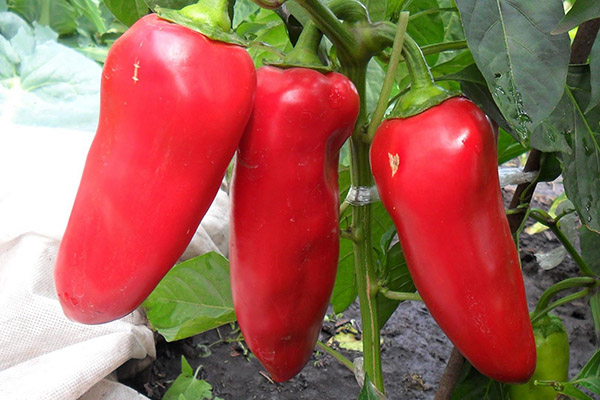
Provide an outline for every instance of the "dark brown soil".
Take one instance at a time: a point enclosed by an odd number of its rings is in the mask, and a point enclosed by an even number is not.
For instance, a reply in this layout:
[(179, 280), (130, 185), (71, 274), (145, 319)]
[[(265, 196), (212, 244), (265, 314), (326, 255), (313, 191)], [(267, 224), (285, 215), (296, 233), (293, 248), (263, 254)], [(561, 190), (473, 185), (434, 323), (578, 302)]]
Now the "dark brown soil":
[[(213, 393), (224, 399), (356, 399), (360, 390), (353, 373), (329, 356), (317, 351), (302, 372), (290, 381), (280, 384), (272, 382), (257, 360), (246, 352), (242, 342), (235, 341), (237, 334), (229, 325), (179, 342), (169, 343), (157, 338), (157, 359), (145, 370), (124, 382), (152, 399), (160, 399), (180, 371), (181, 355), (185, 356), (194, 369), (202, 365), (198, 378), (207, 380), (213, 387)], [(404, 302), (396, 311), (382, 330), (382, 355), (384, 376), (388, 399), (432, 399), (452, 348), (451, 344), (433, 320), (422, 303)], [(521, 257), (530, 309), (534, 308), (536, 302), (543, 290), (564, 278), (577, 275), (577, 269), (570, 256), (557, 267), (549, 271), (542, 270), (538, 265), (533, 254), (542, 249), (550, 249), (559, 245), (558, 241), (550, 234), (541, 233), (533, 236), (523, 235), (521, 239)], [(562, 307), (554, 311), (564, 320), (571, 342), (571, 376), (581, 369), (593, 353), (595, 343), (592, 317), (587, 303), (582, 300)], [(339, 320), (325, 323), (320, 339), (327, 341), (343, 322)], [(360, 330), (358, 306), (355, 304), (343, 314), (342, 320), (351, 321)], [(549, 199), (542, 194), (536, 198), (547, 208)], [(361, 355), (357, 352), (343, 351), (351, 360)]]

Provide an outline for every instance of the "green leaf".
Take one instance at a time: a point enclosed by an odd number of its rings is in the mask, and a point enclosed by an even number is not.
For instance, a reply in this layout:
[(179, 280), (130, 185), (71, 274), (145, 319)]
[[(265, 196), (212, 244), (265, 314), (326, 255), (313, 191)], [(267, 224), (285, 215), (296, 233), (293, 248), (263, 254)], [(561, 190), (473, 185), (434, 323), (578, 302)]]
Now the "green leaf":
[[(358, 292), (354, 268), (353, 244), (351, 240), (340, 238), (340, 250), (338, 266), (336, 277), (331, 299), (331, 303), (335, 313), (339, 313), (347, 309), (353, 303), (357, 296)], [(339, 170), (339, 183), (340, 197), (343, 202), (350, 188), (350, 169), (346, 167)], [(347, 216), (342, 216), (340, 223), (341, 230), (347, 229), (350, 225), (350, 210), (347, 210)]]
[(512, 137), (512, 136), (502, 129), (499, 130), (498, 145), (498, 164), (500, 165), (526, 152), (528, 150)]
[(374, 22), (384, 20), (386, 15), (387, 5), (388, 0), (363, 0), (367, 8), (370, 18)]
[(589, 61), (591, 77), (590, 83), (591, 85), (591, 98), (588, 106), (585, 112), (587, 112), (596, 107), (600, 104), (600, 35), (597, 35), (591, 50), (589, 57), (590, 63)]
[[(400, 243), (395, 243), (385, 256), (385, 268), (383, 277), (386, 287), (393, 291), (406, 292), (415, 292), (416, 290), (408, 269), (406, 262), (404, 258)], [(378, 312), (378, 326), (382, 328), (401, 302), (400, 301), (389, 299), (379, 293), (377, 296)]]
[(495, 103), (488, 89), (484, 79), (476, 65), (473, 64), (454, 74), (446, 75), (443, 79), (451, 79), (460, 81), (463, 94), (476, 104), (480, 108), (503, 129), (514, 137), (513, 131)]
[(182, 358), (182, 372), (172, 384), (164, 395), (162, 400), (213, 400), (212, 388), (210, 384), (203, 380), (199, 380), (194, 376), (192, 368), (183, 355)]
[(105, 22), (100, 9), (98, 5), (91, 0), (71, 0), (72, 3), (81, 14), (88, 20), (92, 23), (95, 28), (95, 31), (102, 34), (107, 30)]
[(600, 394), (600, 376), (595, 376), (597, 377), (590, 377), (583, 379), (577, 380), (575, 383), (593, 392), (593, 393)]
[[(410, 12), (411, 16), (407, 31), (412, 38), (421, 46), (439, 43), (444, 40), (444, 27), (441, 15), (440, 13), (420, 13), (424, 11), (431, 9), (439, 8), (437, 0), (419, 0), (405, 3), (408, 5), (404, 9)], [(439, 57), (438, 53), (425, 56), (429, 65), (434, 65)]]
[(562, 389), (563, 390), (557, 391), (560, 393), (568, 395), (570, 399), (585, 400), (594, 400), (589, 396), (570, 383), (565, 383)]
[(580, 231), (580, 236), (581, 254), (583, 258), (586, 262), (590, 268), (596, 275), (600, 276), (600, 234), (597, 233), (590, 230), (585, 226), (581, 226)]
[(149, 9), (154, 10), (158, 7), (168, 9), (179, 10), (189, 5), (194, 4), (198, 2), (198, 0), (144, 0), (144, 1)]
[(61, 35), (73, 33), (77, 26), (76, 21), (77, 13), (74, 7), (66, 0), (54, 0), (50, 1), (44, 0), (8, 0), (8, 6), (9, 10), (16, 12), (26, 19), (29, 23), (37, 22), (41, 25), (48, 26), (53, 30)]
[(588, 20), (600, 17), (600, 3), (596, 0), (576, 0), (566, 16), (565, 14), (557, 26), (552, 30), (552, 34), (559, 34), (564, 33), (574, 28), (584, 22)]
[(467, 40), (476, 62), (486, 81), (495, 102), (521, 142), (527, 143), (531, 131), (547, 118), (558, 103), (564, 91), (564, 85), (570, 57), (570, 40), (567, 34), (554, 36), (549, 33), (564, 14), (562, 0), (531, 1), (527, 0), (456, 0), (462, 19)]
[(385, 396), (380, 392), (370, 380), (367, 374), (365, 374), (364, 384), (357, 400), (384, 400)]
[(594, 325), (597, 341), (600, 336), (600, 292), (596, 292), (590, 296), (590, 306), (594, 323)]
[(32, 28), (15, 13), (3, 12), (0, 16), (0, 118), (17, 124), (81, 129), (93, 131), (97, 127), (101, 69), (96, 63), (73, 50), (56, 42), (58, 35), (47, 27), (36, 25)]
[(367, 110), (368, 113), (372, 113), (376, 107), (383, 83), (385, 77), (386, 71), (378, 61), (374, 58), (369, 61), (367, 68), (366, 88)]
[(260, 7), (255, 3), (250, 0), (236, 0), (234, 7), (234, 15), (232, 23), (232, 26), (235, 30), (242, 23), (250, 18), (251, 15), (256, 15), (260, 11)]
[[(286, 26), (278, 15), (271, 10), (261, 9), (256, 15), (250, 14), (247, 21), (240, 23), (236, 30), (237, 34), (243, 37), (248, 41), (252, 41), (256, 44), (249, 47), (248, 51), (258, 69), (266, 61), (276, 61), (281, 59), (282, 53), (288, 52), (292, 49), (292, 45), (287, 34)], [(260, 43), (262, 45), (255, 45)]]
[(504, 385), (485, 376), (480, 373), (467, 362), (463, 368), (462, 377), (456, 385), (451, 398), (453, 400), (509, 400), (507, 391)]
[(596, 377), (600, 376), (600, 350), (596, 350), (590, 359), (577, 375), (572, 381), (575, 381), (591, 377)]
[(105, 4), (119, 21), (128, 26), (132, 25), (140, 18), (147, 14), (149, 10), (147, 4), (142, 0), (103, 0)]
[[(436, 64), (435, 66), (431, 68), (431, 72), (436, 79), (445, 80), (449, 78), (445, 75), (456, 74), (470, 66), (474, 65), (474, 61), (471, 52), (467, 50), (462, 50), (453, 55), (452, 57), (441, 63)], [(485, 81), (479, 72), (478, 77), (480, 77), (483, 85)]]
[(150, 324), (165, 337), (167, 341), (179, 340), (217, 327), (227, 323), (235, 321), (229, 276), (229, 262), (214, 251), (176, 265), (172, 268), (146, 300), (143, 304)]
[(555, 110), (533, 133), (531, 139), (531, 146), (546, 152), (560, 151), (559, 157), (563, 167), (563, 174), (565, 190), (569, 199), (573, 202), (583, 224), (593, 231), (600, 232), (600, 169), (600, 137), (594, 130), (600, 128), (600, 106), (584, 113), (590, 98), (590, 80), (589, 65), (572, 67), (569, 73), (568, 85), (560, 102)]

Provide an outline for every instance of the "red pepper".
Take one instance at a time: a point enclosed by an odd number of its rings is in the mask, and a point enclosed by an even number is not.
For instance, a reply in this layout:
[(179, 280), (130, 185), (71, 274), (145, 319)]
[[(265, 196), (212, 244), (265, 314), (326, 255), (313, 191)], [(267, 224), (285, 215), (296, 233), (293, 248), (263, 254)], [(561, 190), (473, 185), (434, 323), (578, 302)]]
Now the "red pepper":
[(231, 280), (234, 305), (238, 321), (248, 346), (269, 372), (274, 380), (280, 382), (290, 379), (302, 369), (312, 354), (329, 301), (335, 279), (339, 252), (339, 225), (338, 158), (339, 150), (352, 131), (359, 109), (359, 97), (350, 80), (338, 73), (323, 74), (309, 69), (298, 68), (283, 70), (272, 67), (261, 67), (257, 73), (258, 84), (254, 111), (239, 148), (231, 188), (232, 206), (230, 244)]
[(536, 354), (534, 338), (528, 312), (518, 254), (505, 215), (497, 171), (497, 158), (493, 130), (484, 113), (466, 98), (454, 97), (414, 116), (387, 120), (378, 129), (370, 151), (372, 171), (383, 203), (394, 221), (410, 272), (417, 289), (435, 320), (463, 355), (483, 374), (503, 382), (526, 382), (535, 370)]
[(253, 63), (244, 48), (211, 40), (189, 29), (160, 19), (155, 15), (148, 15), (134, 24), (110, 49), (102, 74), (100, 119), (97, 132), (89, 153), (70, 219), (59, 250), (55, 273), (56, 289), (64, 312), (70, 319), (85, 323), (102, 323), (122, 317), (138, 307), (182, 254), (212, 201), (238, 144), (252, 107), (256, 81)]

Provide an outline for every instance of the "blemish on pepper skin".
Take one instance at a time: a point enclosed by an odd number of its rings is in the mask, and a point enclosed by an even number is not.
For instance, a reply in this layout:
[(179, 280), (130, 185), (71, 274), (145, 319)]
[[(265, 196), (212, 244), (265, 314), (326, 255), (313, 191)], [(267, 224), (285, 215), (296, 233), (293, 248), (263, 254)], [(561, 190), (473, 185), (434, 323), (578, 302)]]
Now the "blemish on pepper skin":
[(399, 165), (399, 158), (398, 154), (393, 155), (390, 153), (388, 153), (389, 161), (390, 166), (392, 171), (392, 177), (394, 176), (398, 169)]
[(135, 83), (139, 81), (138, 76), (138, 71), (140, 67), (139, 62), (140, 61), (136, 61), (133, 66), (134, 66), (134, 72), (132, 78), (134, 82)]

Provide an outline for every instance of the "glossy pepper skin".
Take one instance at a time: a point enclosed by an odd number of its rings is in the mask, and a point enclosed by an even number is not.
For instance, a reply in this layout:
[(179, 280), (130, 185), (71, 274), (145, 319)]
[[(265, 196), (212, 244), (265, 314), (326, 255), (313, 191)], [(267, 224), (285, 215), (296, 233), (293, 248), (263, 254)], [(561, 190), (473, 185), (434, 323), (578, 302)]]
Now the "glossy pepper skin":
[(335, 279), (339, 252), (339, 227), (338, 152), (351, 133), (359, 110), (359, 96), (350, 80), (338, 73), (323, 74), (309, 69), (295, 68), (284, 70), (272, 67), (262, 67), (257, 72), (257, 91), (254, 111), (239, 147), (231, 187), (232, 208), (231, 213), (230, 252), (231, 280), (234, 306), (238, 321), (247, 344), (275, 381), (282, 382), (294, 377), (304, 366), (312, 354), (329, 301)]
[(534, 372), (536, 356), (534, 339), (527, 306), (517, 250), (513, 242), (505, 214), (499, 184), (496, 149), (492, 128), (484, 113), (468, 100), (461, 97), (453, 97), (415, 116), (385, 120), (377, 130), (370, 152), (371, 167), (382, 202), (394, 221), (410, 272), (416, 287), (435, 320), (461, 353), (483, 374), (503, 382), (526, 382)]
[(540, 386), (534, 384), (535, 380), (552, 380), (560, 382), (568, 381), (569, 363), (569, 341), (567, 333), (561, 320), (556, 316), (552, 314), (548, 314), (533, 324), (533, 329), (535, 338), (537, 353), (537, 366), (533, 375), (527, 383), (520, 385), (512, 385), (508, 388), (511, 400), (555, 400), (557, 393), (551, 386)]
[(56, 291), (66, 316), (75, 321), (90, 324), (103, 323), (124, 316), (139, 306), (182, 254), (217, 192), (227, 167), (236, 149), (251, 112), (256, 82), (253, 64), (246, 51), (240, 47), (213, 41), (202, 35), (151, 14), (140, 19), (114, 44), (109, 53), (102, 73), (100, 118), (97, 132), (89, 152), (72, 212), (59, 250), (55, 272)]

